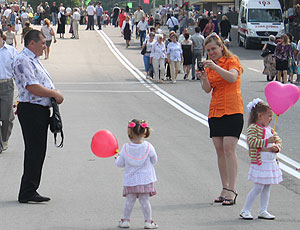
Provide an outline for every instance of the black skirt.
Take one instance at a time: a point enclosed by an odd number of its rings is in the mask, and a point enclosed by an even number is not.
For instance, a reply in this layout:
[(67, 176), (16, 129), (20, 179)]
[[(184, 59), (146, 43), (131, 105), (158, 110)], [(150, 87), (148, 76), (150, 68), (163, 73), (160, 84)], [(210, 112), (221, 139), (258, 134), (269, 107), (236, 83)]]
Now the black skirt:
[(191, 46), (193, 45), (182, 44), (183, 56), (184, 60), (183, 65), (191, 65), (192, 63), (193, 54), (191, 50)]
[(276, 58), (276, 70), (281, 71), (287, 70), (288, 68), (288, 60), (283, 60)]
[(230, 136), (239, 138), (242, 131), (244, 122), (243, 115), (241, 114), (234, 114), (230, 115), (225, 115), (221, 117), (213, 117), (208, 119), (210, 131), (210, 137), (219, 137)]
[(129, 25), (129, 23), (126, 23), (124, 30), (124, 40), (131, 40), (131, 31)]

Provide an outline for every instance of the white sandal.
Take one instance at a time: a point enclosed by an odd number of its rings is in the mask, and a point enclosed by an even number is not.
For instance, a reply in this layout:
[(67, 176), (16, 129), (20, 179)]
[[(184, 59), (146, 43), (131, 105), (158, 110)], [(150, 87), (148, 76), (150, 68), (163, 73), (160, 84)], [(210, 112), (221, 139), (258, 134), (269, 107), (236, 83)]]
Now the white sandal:
[(119, 223), (118, 227), (121, 228), (129, 228), (130, 226), (130, 221), (122, 219), (119, 221)]
[(157, 229), (158, 227), (158, 226), (155, 222), (151, 221), (152, 222), (145, 222), (144, 229)]

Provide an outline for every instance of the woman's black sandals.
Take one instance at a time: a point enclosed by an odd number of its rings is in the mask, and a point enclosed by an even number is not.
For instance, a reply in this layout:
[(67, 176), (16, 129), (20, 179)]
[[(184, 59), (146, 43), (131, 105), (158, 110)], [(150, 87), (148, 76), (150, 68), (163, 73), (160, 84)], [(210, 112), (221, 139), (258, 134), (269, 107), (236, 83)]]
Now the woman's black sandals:
[(233, 199), (227, 199), (226, 197), (222, 203), (222, 205), (226, 206), (230, 206), (236, 204), (236, 199), (238, 195), (237, 192), (234, 191), (226, 188), (223, 188), (224, 190), (234, 193), (234, 195), (235, 195)]
[[(223, 203), (224, 200), (225, 202), (225, 197), (220, 196), (218, 197), (213, 201), (216, 203)], [(228, 190), (225, 188), (223, 188), (223, 190)]]

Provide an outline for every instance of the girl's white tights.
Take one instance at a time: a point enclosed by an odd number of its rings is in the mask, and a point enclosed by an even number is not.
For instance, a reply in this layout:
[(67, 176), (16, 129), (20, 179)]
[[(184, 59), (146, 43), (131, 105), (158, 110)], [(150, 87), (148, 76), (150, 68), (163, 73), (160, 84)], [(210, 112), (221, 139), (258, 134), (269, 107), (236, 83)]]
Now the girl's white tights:
[[(152, 212), (151, 205), (149, 199), (149, 194), (138, 194), (138, 198), (141, 205), (145, 221), (150, 222), (152, 219)], [(126, 200), (124, 210), (124, 219), (126, 220), (130, 220), (131, 213), (133, 209), (135, 202), (137, 198), (137, 194), (130, 194), (126, 195)]]
[(260, 193), (260, 213), (266, 211), (268, 207), (270, 195), (270, 186), (269, 184), (263, 185), (265, 184), (260, 184), (254, 183), (254, 187), (253, 188), (249, 193), (246, 200), (243, 210), (243, 211), (250, 212), (252, 208), (256, 198)]

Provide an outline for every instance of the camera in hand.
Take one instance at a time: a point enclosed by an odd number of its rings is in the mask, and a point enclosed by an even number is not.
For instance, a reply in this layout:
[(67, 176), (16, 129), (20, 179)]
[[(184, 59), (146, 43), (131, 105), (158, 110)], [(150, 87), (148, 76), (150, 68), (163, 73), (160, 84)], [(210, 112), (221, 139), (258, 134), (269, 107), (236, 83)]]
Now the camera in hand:
[(202, 61), (198, 61), (197, 64), (198, 70), (200, 71), (204, 71), (204, 65)]

